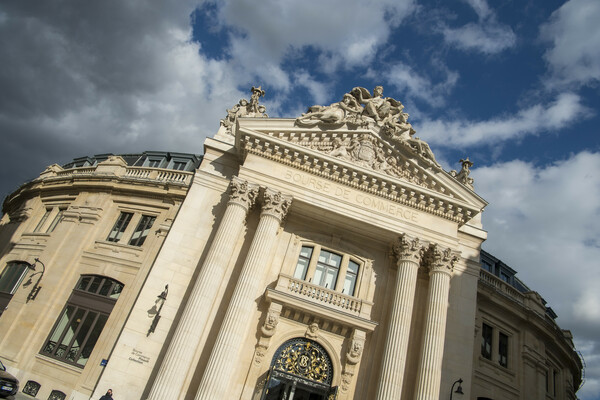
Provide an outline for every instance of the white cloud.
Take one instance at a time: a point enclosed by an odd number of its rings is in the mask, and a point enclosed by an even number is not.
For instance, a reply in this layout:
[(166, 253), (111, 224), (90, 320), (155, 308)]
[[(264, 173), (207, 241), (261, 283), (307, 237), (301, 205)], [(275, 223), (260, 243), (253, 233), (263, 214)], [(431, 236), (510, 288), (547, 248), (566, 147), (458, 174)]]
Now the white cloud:
[(486, 54), (495, 54), (514, 46), (516, 42), (516, 36), (509, 26), (499, 23), (494, 12), (490, 8), (485, 0), (467, 0), (466, 2), (473, 8), (479, 18), (476, 23), (471, 22), (457, 28), (452, 28), (443, 23), (439, 28), (446, 42), (460, 49), (468, 51), (477, 51)]
[(486, 121), (472, 121), (464, 119), (444, 120), (425, 120), (415, 126), (416, 130), (429, 142), (447, 147), (462, 148), (479, 145), (489, 145), (511, 140), (517, 140), (526, 135), (538, 134), (545, 131), (556, 132), (574, 121), (590, 115), (591, 111), (582, 104), (580, 96), (572, 93), (561, 93), (553, 102), (546, 104), (537, 104), (518, 111), (513, 115), (500, 116)]
[(551, 76), (547, 82), (547, 86), (563, 86), (577, 84), (585, 84), (600, 81), (600, 26), (598, 22), (600, 18), (600, 3), (596, 0), (570, 0), (553, 13), (548, 22), (541, 27), (541, 36), (543, 40), (551, 42), (552, 47), (545, 52), (545, 59), (549, 64)]
[[(472, 174), (477, 192), (491, 202), (483, 214), (483, 223), (489, 233), (488, 240), (483, 247), (518, 271), (518, 275), (531, 289), (539, 292), (559, 316), (557, 320), (560, 326), (573, 332), (587, 363), (589, 376), (597, 377), (600, 370), (600, 312), (600, 298), (597, 291), (600, 286), (600, 270), (597, 263), (600, 258), (600, 225), (596, 224), (600, 217), (600, 160), (600, 153), (581, 152), (565, 160), (541, 168), (522, 161), (512, 161), (474, 169)], [(600, 384), (595, 378), (586, 383), (585, 390), (578, 394), (582, 397), (591, 399), (600, 394)]]
[[(387, 42), (391, 28), (398, 26), (416, 7), (413, 0), (389, 1), (373, 3), (349, 2), (342, 0), (323, 2), (310, 6), (302, 2), (287, 0), (275, 0), (252, 2), (230, 0), (217, 3), (219, 19), (222, 28), (229, 29), (230, 41), (229, 56), (247, 70), (265, 80), (273, 81), (272, 72), (288, 57), (292, 59), (296, 53), (310, 47), (317, 52), (319, 60), (315, 60), (314, 68), (331, 74), (338, 68), (368, 65), (372, 60), (380, 46)], [(283, 73), (277, 76), (275, 83), (278, 89), (289, 90), (294, 80)]]
[(430, 78), (418, 73), (414, 69), (407, 65), (402, 63), (395, 63), (385, 74), (385, 80), (392, 85), (407, 98), (417, 98), (435, 107), (441, 106), (445, 104), (445, 99), (449, 92), (454, 88), (459, 77), (457, 72), (448, 70), (445, 66), (439, 65), (435, 67), (444, 69), (442, 72), (446, 77), (445, 81), (435, 84)]

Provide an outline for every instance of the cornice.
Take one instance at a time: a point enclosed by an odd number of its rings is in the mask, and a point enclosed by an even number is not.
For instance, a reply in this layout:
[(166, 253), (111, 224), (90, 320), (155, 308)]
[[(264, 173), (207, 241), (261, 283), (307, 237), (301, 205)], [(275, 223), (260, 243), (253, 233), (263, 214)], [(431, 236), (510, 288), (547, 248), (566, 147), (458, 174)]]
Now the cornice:
[[(389, 175), (380, 170), (370, 169), (341, 158), (333, 157), (325, 151), (330, 142), (324, 139), (339, 135), (367, 135), (371, 131), (347, 132), (340, 131), (332, 132), (301, 132), (297, 129), (282, 129), (263, 132), (246, 127), (247, 123), (251, 128), (258, 128), (257, 124), (272, 120), (244, 120), (244, 124), (237, 129), (236, 145), (244, 159), (249, 153), (334, 181), (388, 200), (456, 222), (462, 225), (479, 213), (487, 203), (461, 184), (463, 193), (472, 193), (468, 202), (457, 197), (461, 194), (448, 184), (453, 178), (443, 171), (436, 171), (422, 167), (414, 160), (407, 158), (399, 170), (400, 176)], [(391, 154), (392, 148), (383, 150)]]

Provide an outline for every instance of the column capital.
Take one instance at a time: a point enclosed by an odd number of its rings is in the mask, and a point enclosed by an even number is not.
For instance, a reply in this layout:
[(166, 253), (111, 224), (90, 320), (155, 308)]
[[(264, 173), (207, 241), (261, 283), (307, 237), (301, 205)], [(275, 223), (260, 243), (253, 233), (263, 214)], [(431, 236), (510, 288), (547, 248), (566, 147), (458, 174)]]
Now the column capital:
[(458, 260), (460, 253), (449, 248), (444, 248), (436, 244), (431, 244), (427, 250), (426, 255), (426, 260), (431, 274), (435, 272), (443, 272), (452, 275), (454, 268), (454, 266)]
[(230, 184), (230, 196), (229, 203), (237, 204), (243, 206), (247, 211), (254, 203), (258, 195), (259, 191), (259, 186), (255, 184), (248, 183), (248, 182), (237, 177), (233, 177), (233, 178)]
[(262, 208), (261, 215), (270, 215), (278, 219), (280, 223), (284, 218), (289, 210), (292, 200), (292, 196), (282, 194), (281, 192), (269, 188), (265, 188), (263, 195), (263, 203)]
[(401, 234), (395, 242), (393, 243), (392, 250), (397, 259), (397, 262), (406, 261), (410, 261), (414, 262), (418, 264), (420, 261), (424, 253), (424, 249), (423, 246), (418, 238), (413, 238), (405, 234)]

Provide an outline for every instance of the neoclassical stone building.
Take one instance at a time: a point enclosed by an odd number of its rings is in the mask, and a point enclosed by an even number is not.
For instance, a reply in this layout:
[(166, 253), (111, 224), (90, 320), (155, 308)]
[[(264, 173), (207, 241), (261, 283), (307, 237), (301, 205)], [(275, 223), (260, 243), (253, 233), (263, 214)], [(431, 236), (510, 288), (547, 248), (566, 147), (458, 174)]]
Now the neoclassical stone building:
[[(125, 186), (121, 191), (93, 185), (77, 186), (80, 167), (45, 173), (7, 198), (2, 223), (3, 266), (24, 265), (20, 279), (26, 279), (36, 258), (53, 267), (44, 274), (43, 289), (29, 305), (22, 281), (13, 286), (13, 296), (0, 320), (0, 329), (9, 333), (0, 340), (0, 355), (23, 382), (37, 381), (45, 399), (53, 386), (52, 373), (63, 378), (62, 392), (74, 399), (98, 398), (110, 387), (119, 399), (444, 399), (460, 386), (463, 399), (573, 399), (581, 381), (581, 363), (568, 333), (559, 329), (541, 297), (514, 278), (514, 271), (480, 249), (486, 237), (480, 216), (487, 203), (474, 192), (469, 159), (461, 160), (461, 171), (444, 172), (426, 143), (416, 137), (399, 100), (381, 97), (383, 89), (354, 88), (338, 102), (328, 106), (313, 106), (298, 119), (268, 119), (259, 100), (265, 91), (252, 87), (252, 96), (230, 109), (214, 137), (205, 140), (203, 159), (192, 177), (188, 175), (175, 187), (143, 179), (121, 182), (131, 169), (123, 158), (111, 157), (88, 173)], [(63, 185), (77, 201), (64, 207), (63, 232), (54, 235), (62, 244), (49, 252), (29, 244), (51, 202), (42, 193), (60, 193), (44, 183), (47, 173), (70, 175)], [(70, 305), (84, 308), (94, 301), (114, 307), (86, 355), (91, 361), (77, 366), (82, 350), (72, 347), (81, 331), (69, 328), (77, 318)], [(145, 214), (144, 206), (155, 207), (156, 222), (146, 230), (153, 239), (141, 252), (131, 243)], [(41, 302), (46, 287), (52, 288), (51, 305)], [(126, 213), (131, 213), (131, 228), (121, 229)], [(37, 306), (44, 322), (38, 324), (31, 306)], [(68, 347), (58, 356), (60, 346), (70, 334)], [(100, 167), (126, 170), (119, 176)], [(88, 328), (83, 348), (95, 334)], [(155, 230), (160, 217), (164, 223), (162, 230)], [(149, 163), (149, 169), (164, 170)]]

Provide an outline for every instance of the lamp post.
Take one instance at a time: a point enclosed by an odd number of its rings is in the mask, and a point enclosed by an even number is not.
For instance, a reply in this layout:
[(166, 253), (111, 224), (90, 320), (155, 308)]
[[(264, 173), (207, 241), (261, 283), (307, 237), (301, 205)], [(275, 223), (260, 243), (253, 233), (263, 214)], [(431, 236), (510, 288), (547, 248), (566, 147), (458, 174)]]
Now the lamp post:
[(155, 302), (155, 308), (157, 305), (157, 311), (154, 317), (150, 327), (148, 331), (147, 336), (148, 336), (155, 331), (157, 325), (160, 319), (161, 318), (160, 313), (165, 302), (167, 297), (168, 291), (168, 285), (166, 285), (164, 290), (158, 297), (157, 295), (157, 299)]
[[(462, 390), (462, 384), (463, 380), (461, 378), (459, 379), (453, 383), (452, 388), (451, 386), (450, 400), (452, 400), (453, 396), (454, 393), (461, 394), (461, 395), (464, 394)], [(454, 387), (458, 382), (458, 386), (456, 390), (457, 391), (454, 391)]]
[[(33, 301), (37, 296), (42, 287), (39, 284), (45, 272), (45, 266), (43, 262), (39, 258), (35, 258), (33, 264), (27, 263), (26, 264), (28, 268), (35, 272), (29, 278), (29, 284), (34, 275), (39, 274), (37, 280), (28, 295), (26, 302)], [(35, 266), (39, 262), (42, 266), (42, 271), (36, 271)]]

